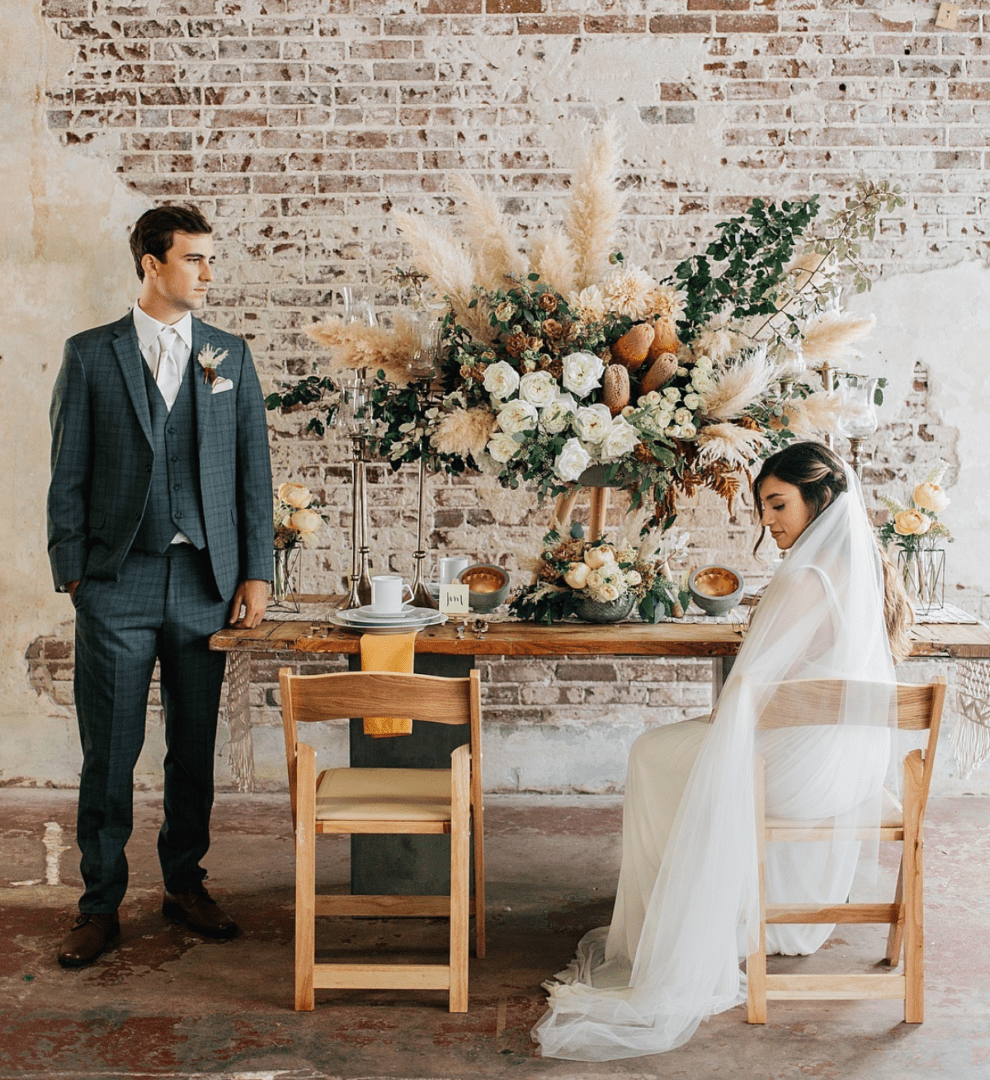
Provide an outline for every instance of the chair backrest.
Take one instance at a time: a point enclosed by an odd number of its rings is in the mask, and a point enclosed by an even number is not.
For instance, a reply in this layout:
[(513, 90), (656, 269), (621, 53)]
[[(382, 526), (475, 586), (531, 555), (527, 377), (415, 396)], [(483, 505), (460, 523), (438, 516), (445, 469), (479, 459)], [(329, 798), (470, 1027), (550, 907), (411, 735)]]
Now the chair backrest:
[[(792, 680), (779, 684), (766, 706), (756, 728), (763, 730), (811, 725), (828, 725), (847, 721), (843, 705), (850, 694), (867, 693), (871, 684), (847, 680)], [(940, 675), (932, 684), (896, 684), (897, 726), (902, 731), (928, 731), (927, 745), (924, 751), (922, 783), (923, 805), (928, 795), (946, 690), (946, 678)]]
[(294, 808), (296, 796), (296, 747), (298, 740), (298, 724), (385, 715), (399, 715), (421, 721), (453, 725), (470, 725), (470, 745), (480, 747), (480, 677), (475, 669), (465, 678), (451, 678), (425, 675), (382, 672), (341, 672), (306, 676), (294, 675), (290, 668), (281, 668), (279, 674), (282, 713), (291, 800)]

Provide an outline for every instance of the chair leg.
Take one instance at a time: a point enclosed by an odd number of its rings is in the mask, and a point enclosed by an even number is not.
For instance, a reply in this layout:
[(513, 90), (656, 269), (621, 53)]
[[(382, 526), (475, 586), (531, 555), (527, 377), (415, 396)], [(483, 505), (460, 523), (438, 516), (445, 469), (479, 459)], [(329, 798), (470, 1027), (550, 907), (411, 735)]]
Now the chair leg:
[(484, 958), (486, 950), (486, 913), (483, 812), (480, 803), (475, 806), (472, 818), (472, 833), (474, 861), (475, 954), (479, 958)]
[(904, 864), (902, 855), (894, 897), (894, 904), (898, 906), (899, 912), (896, 921), (892, 922), (889, 929), (885, 959), (889, 966), (896, 967), (899, 963), (904, 931)]
[(765, 835), (764, 764), (762, 758), (757, 755), (754, 770), (754, 798), (758, 864), (759, 924), (759, 938), (756, 950), (747, 957), (747, 1021), (751, 1024), (767, 1024), (765, 922), (766, 918), (765, 871)]
[(904, 880), (904, 941), (905, 997), (904, 1018), (906, 1023), (922, 1023), (924, 1018), (923, 844), (921, 834), (922, 762), (920, 750), (914, 750), (906, 757), (904, 767), (904, 852), (903, 856)]
[(295, 1010), (300, 1011), (314, 1010), (315, 911), (315, 754), (312, 748), (304, 744), (299, 744), (297, 766), (297, 820), (295, 834), (296, 872), (295, 955)]
[(456, 750), (452, 756), (452, 791), (450, 891), (450, 975), (449, 1012), (468, 1012), (468, 960), (470, 933), (470, 844), (469, 840), (470, 816), (470, 801), (467, 754), (460, 754)]

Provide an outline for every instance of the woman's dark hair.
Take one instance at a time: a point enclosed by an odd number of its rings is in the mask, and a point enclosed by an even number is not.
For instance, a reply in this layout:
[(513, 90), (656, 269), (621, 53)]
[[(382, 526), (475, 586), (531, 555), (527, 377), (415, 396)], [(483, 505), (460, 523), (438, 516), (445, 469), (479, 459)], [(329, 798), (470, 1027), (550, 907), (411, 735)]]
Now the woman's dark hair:
[[(770, 476), (799, 488), (803, 499), (811, 511), (812, 521), (839, 495), (847, 490), (847, 481), (843, 462), (833, 451), (823, 444), (810, 441), (803, 441), (790, 444), (766, 459), (753, 483), (753, 495), (758, 516), (762, 518), (763, 506), (760, 493), (762, 485)], [(754, 551), (758, 548), (763, 536), (762, 530)]]
[(212, 234), (212, 227), (199, 210), (191, 207), (163, 206), (146, 211), (133, 226), (130, 236), (130, 247), (139, 280), (143, 281), (145, 276), (142, 261), (145, 254), (151, 254), (160, 262), (166, 262), (167, 253), (173, 244), (175, 231), (195, 235)]
[[(762, 517), (763, 508), (760, 492), (762, 484), (771, 477), (799, 488), (804, 501), (812, 512), (812, 521), (840, 494), (848, 489), (843, 461), (823, 443), (803, 441), (791, 444), (766, 459), (753, 483), (754, 500), (758, 515)], [(912, 608), (907, 598), (899, 572), (885, 552), (878, 544), (884, 583), (884, 619), (895, 664), (910, 655), (911, 644), (908, 632), (914, 621)], [(762, 528), (754, 553), (763, 537)]]

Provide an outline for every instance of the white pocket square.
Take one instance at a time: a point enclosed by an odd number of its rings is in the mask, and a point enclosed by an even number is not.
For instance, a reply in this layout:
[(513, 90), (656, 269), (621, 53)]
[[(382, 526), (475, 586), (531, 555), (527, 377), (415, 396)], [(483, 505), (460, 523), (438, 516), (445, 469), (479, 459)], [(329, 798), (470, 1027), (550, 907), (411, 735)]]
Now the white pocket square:
[(233, 389), (234, 385), (231, 379), (223, 378), (217, 378), (213, 384), (211, 393), (214, 395)]

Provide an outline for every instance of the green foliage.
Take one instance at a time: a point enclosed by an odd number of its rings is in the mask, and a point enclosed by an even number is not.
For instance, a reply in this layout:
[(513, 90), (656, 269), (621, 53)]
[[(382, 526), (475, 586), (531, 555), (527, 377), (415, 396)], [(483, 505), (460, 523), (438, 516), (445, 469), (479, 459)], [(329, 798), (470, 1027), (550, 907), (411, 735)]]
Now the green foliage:
[(818, 197), (814, 196), (803, 202), (764, 203), (761, 199), (755, 199), (745, 214), (717, 225), (718, 234), (702, 254), (680, 263), (675, 269), (673, 279), (688, 295), (685, 316), (689, 338), (729, 304), (733, 318), (742, 318), (754, 315), (772, 315), (776, 310), (775, 297), (785, 268), (793, 257), (796, 244), (819, 211)]
[(317, 415), (311, 416), (304, 430), (323, 436), (327, 428), (335, 426), (342, 399), (342, 390), (331, 377), (313, 374), (294, 384), (281, 383), (282, 390), (269, 394), (265, 399), (266, 409), (270, 411), (281, 409), (284, 413), (302, 405), (307, 412), (316, 411)]

